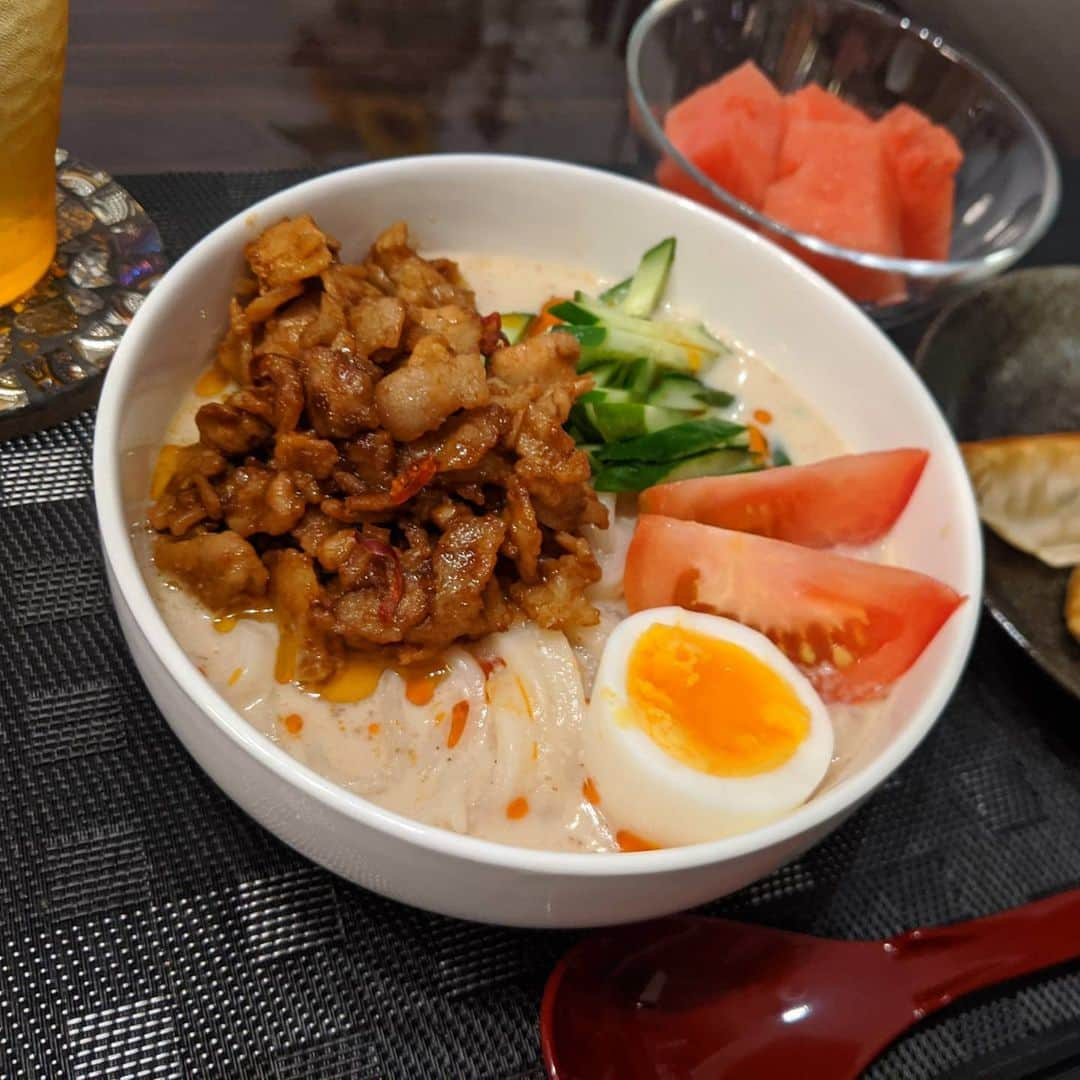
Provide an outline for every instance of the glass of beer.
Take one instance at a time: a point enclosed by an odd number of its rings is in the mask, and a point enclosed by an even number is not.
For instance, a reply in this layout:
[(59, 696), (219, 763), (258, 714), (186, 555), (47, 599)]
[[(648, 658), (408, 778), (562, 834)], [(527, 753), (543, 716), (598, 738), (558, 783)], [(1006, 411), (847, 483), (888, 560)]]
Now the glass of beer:
[(68, 16), (68, 0), (0, 0), (0, 304), (8, 303), (30, 288), (47, 270), (54, 255), (56, 238), (54, 153), (58, 136)]

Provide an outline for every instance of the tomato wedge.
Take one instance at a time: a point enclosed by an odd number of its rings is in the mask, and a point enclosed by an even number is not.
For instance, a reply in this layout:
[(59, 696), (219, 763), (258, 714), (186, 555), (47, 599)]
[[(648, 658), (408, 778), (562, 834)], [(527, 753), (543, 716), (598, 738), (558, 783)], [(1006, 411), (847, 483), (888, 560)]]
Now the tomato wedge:
[(876, 564), (779, 541), (656, 515), (641, 515), (629, 548), (624, 575), (624, 590), (631, 611), (673, 604), (732, 618), (765, 633), (806, 674), (825, 701), (856, 702), (880, 697), (916, 660), (964, 597), (936, 579), (913, 571)]
[(890, 529), (912, 496), (929, 456), (926, 450), (907, 448), (837, 457), (809, 465), (768, 469), (760, 472), (690, 479), (650, 488), (642, 494), (640, 504), (642, 511), (770, 537), (817, 549), (841, 544), (862, 545), (874, 542)]

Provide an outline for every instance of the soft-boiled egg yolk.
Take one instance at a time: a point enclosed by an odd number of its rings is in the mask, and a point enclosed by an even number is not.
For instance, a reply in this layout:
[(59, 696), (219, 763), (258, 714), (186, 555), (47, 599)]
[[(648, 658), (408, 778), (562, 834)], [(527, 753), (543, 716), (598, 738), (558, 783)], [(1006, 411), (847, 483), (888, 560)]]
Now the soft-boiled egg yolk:
[(813, 793), (826, 773), (833, 751), (833, 731), (826, 708), (806, 679), (766, 636), (726, 618), (672, 607), (641, 611), (620, 622), (608, 639), (597, 674), (585, 722), (584, 765), (598, 804), (614, 835), (631, 833), (657, 846), (673, 846), (717, 839), (753, 829), (795, 809)]
[(783, 677), (743, 647), (685, 627), (655, 623), (643, 632), (631, 651), (627, 674), (627, 695), (631, 706), (626, 719), (637, 722), (667, 755), (697, 771), (717, 776), (750, 776), (773, 769), (789, 759), (810, 730), (809, 712)]

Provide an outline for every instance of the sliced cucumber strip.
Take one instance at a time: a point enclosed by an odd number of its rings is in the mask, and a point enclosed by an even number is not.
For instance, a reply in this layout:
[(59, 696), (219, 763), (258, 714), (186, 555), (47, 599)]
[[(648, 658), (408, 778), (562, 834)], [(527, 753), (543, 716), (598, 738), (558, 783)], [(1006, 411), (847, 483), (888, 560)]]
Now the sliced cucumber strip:
[(740, 425), (714, 418), (688, 420), (639, 437), (605, 446), (600, 454), (604, 461), (670, 462), (712, 450), (729, 447), (745, 447), (748, 441), (747, 430)]
[(698, 349), (638, 335), (627, 331), (598, 324), (589, 326), (561, 324), (550, 332), (568, 333), (575, 337), (581, 345), (579, 371), (586, 371), (607, 361), (629, 362), (643, 356), (664, 367), (693, 373), (701, 368), (707, 357)]
[(665, 407), (685, 409), (689, 411), (703, 412), (710, 407), (722, 408), (731, 405), (735, 397), (727, 392), (707, 387), (694, 377), (672, 372), (664, 372), (649, 396), (649, 403)]
[(665, 372), (648, 398), (650, 403), (660, 406), (685, 409), (691, 411), (703, 412), (706, 407), (699, 395), (704, 386), (694, 377)]
[(595, 387), (578, 398), (579, 403), (591, 403), (595, 404), (606, 403), (632, 403), (636, 400), (633, 394), (627, 389), (612, 386)]
[[(563, 323), (550, 328), (549, 333), (568, 333), (578, 340), (583, 349), (588, 348), (592, 350), (592, 367), (607, 360), (618, 360), (616, 356), (606, 357), (597, 354), (598, 349), (605, 341), (607, 337), (607, 331), (604, 327), (597, 325), (579, 326)], [(583, 365), (579, 364), (579, 370), (586, 370)]]
[(590, 326), (601, 322), (599, 315), (574, 301), (567, 300), (554, 305), (548, 309), (550, 315), (566, 323), (576, 326)]
[(595, 402), (589, 402), (579, 399), (572, 407), (566, 426), (567, 430), (578, 444), (587, 443), (600, 443), (602, 438), (596, 428), (594, 421), (594, 414)]
[(595, 364), (589, 371), (593, 378), (595, 387), (617, 386), (624, 365), (613, 362)]
[[(705, 386), (695, 375), (729, 348), (701, 324), (650, 318), (663, 298), (676, 251), (675, 237), (669, 237), (644, 253), (634, 275), (605, 290), (599, 298), (581, 292), (551, 307), (549, 314), (562, 321), (548, 332), (570, 333), (580, 344), (579, 372), (593, 374), (593, 389), (581, 396), (572, 408), (567, 429), (589, 456), (595, 488), (601, 491), (638, 491), (663, 481), (761, 469), (761, 456), (749, 452), (749, 429), (725, 419), (721, 411), (735, 402), (732, 394)], [(779, 446), (773, 454), (777, 463), (787, 458)]]
[(585, 293), (577, 292), (573, 301), (567, 301), (557, 307), (566, 313), (558, 316), (567, 322), (578, 325), (603, 325), (628, 331), (641, 336), (657, 339), (697, 349), (707, 356), (712, 357), (726, 351), (726, 346), (697, 325), (667, 320), (656, 320), (633, 317), (621, 310), (609, 306)]
[[(581, 395), (572, 407), (570, 421), (586, 441), (607, 441), (608, 437), (604, 432), (606, 427), (597, 415), (597, 407), (607, 404), (620, 409), (632, 404), (632, 396), (628, 390), (611, 387), (597, 387)], [(575, 435), (575, 441), (580, 441)]]
[(714, 475), (722, 475), (760, 470), (762, 466), (749, 452), (743, 449), (730, 448), (713, 451), (677, 462), (665, 478), (666, 482)]
[(600, 299), (606, 304), (618, 307), (622, 303), (629, 291), (632, 282), (632, 278), (626, 278), (606, 290), (601, 294)]
[(727, 407), (733, 404), (735, 400), (735, 396), (729, 392), (708, 387), (703, 385), (701, 388), (700, 399), (707, 405), (712, 407), (723, 408)]
[[(623, 440), (629, 440), (661, 431), (686, 421), (687, 413), (680, 411), (660, 408), (637, 402), (622, 402), (607, 401), (595, 403), (592, 410), (592, 422), (606, 444), (616, 444)], [(602, 458), (609, 447), (605, 446), (597, 450), (597, 456)]]
[(640, 357), (624, 366), (620, 384), (634, 395), (637, 400), (648, 401), (650, 392), (656, 377), (656, 363), (648, 357)]
[(522, 340), (530, 325), (535, 318), (535, 314), (520, 312), (501, 313), (501, 328), (511, 346)]
[(643, 255), (626, 294), (619, 306), (628, 315), (643, 318), (650, 317), (664, 293), (676, 250), (676, 241), (674, 237), (669, 237), (657, 244)]
[(595, 490), (603, 492), (639, 492), (662, 482), (670, 466), (666, 464), (621, 463), (608, 466), (592, 457), (593, 467), (592, 483)]
[(739, 449), (720, 449), (671, 463), (608, 463), (592, 458), (594, 473), (592, 480), (596, 491), (617, 492), (638, 492), (661, 483), (697, 477), (756, 471), (761, 467), (747, 451)]

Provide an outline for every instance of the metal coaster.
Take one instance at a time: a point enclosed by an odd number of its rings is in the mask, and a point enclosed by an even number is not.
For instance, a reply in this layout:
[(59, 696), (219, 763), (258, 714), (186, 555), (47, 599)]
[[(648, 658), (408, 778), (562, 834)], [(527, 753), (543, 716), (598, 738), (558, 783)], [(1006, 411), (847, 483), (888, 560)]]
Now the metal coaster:
[(105, 371), (130, 319), (167, 267), (159, 232), (140, 204), (109, 175), (70, 158), (65, 150), (56, 150), (57, 250), (51, 270), (26, 294), (0, 309), (0, 440), (54, 425), (90, 407), (96, 400)]

